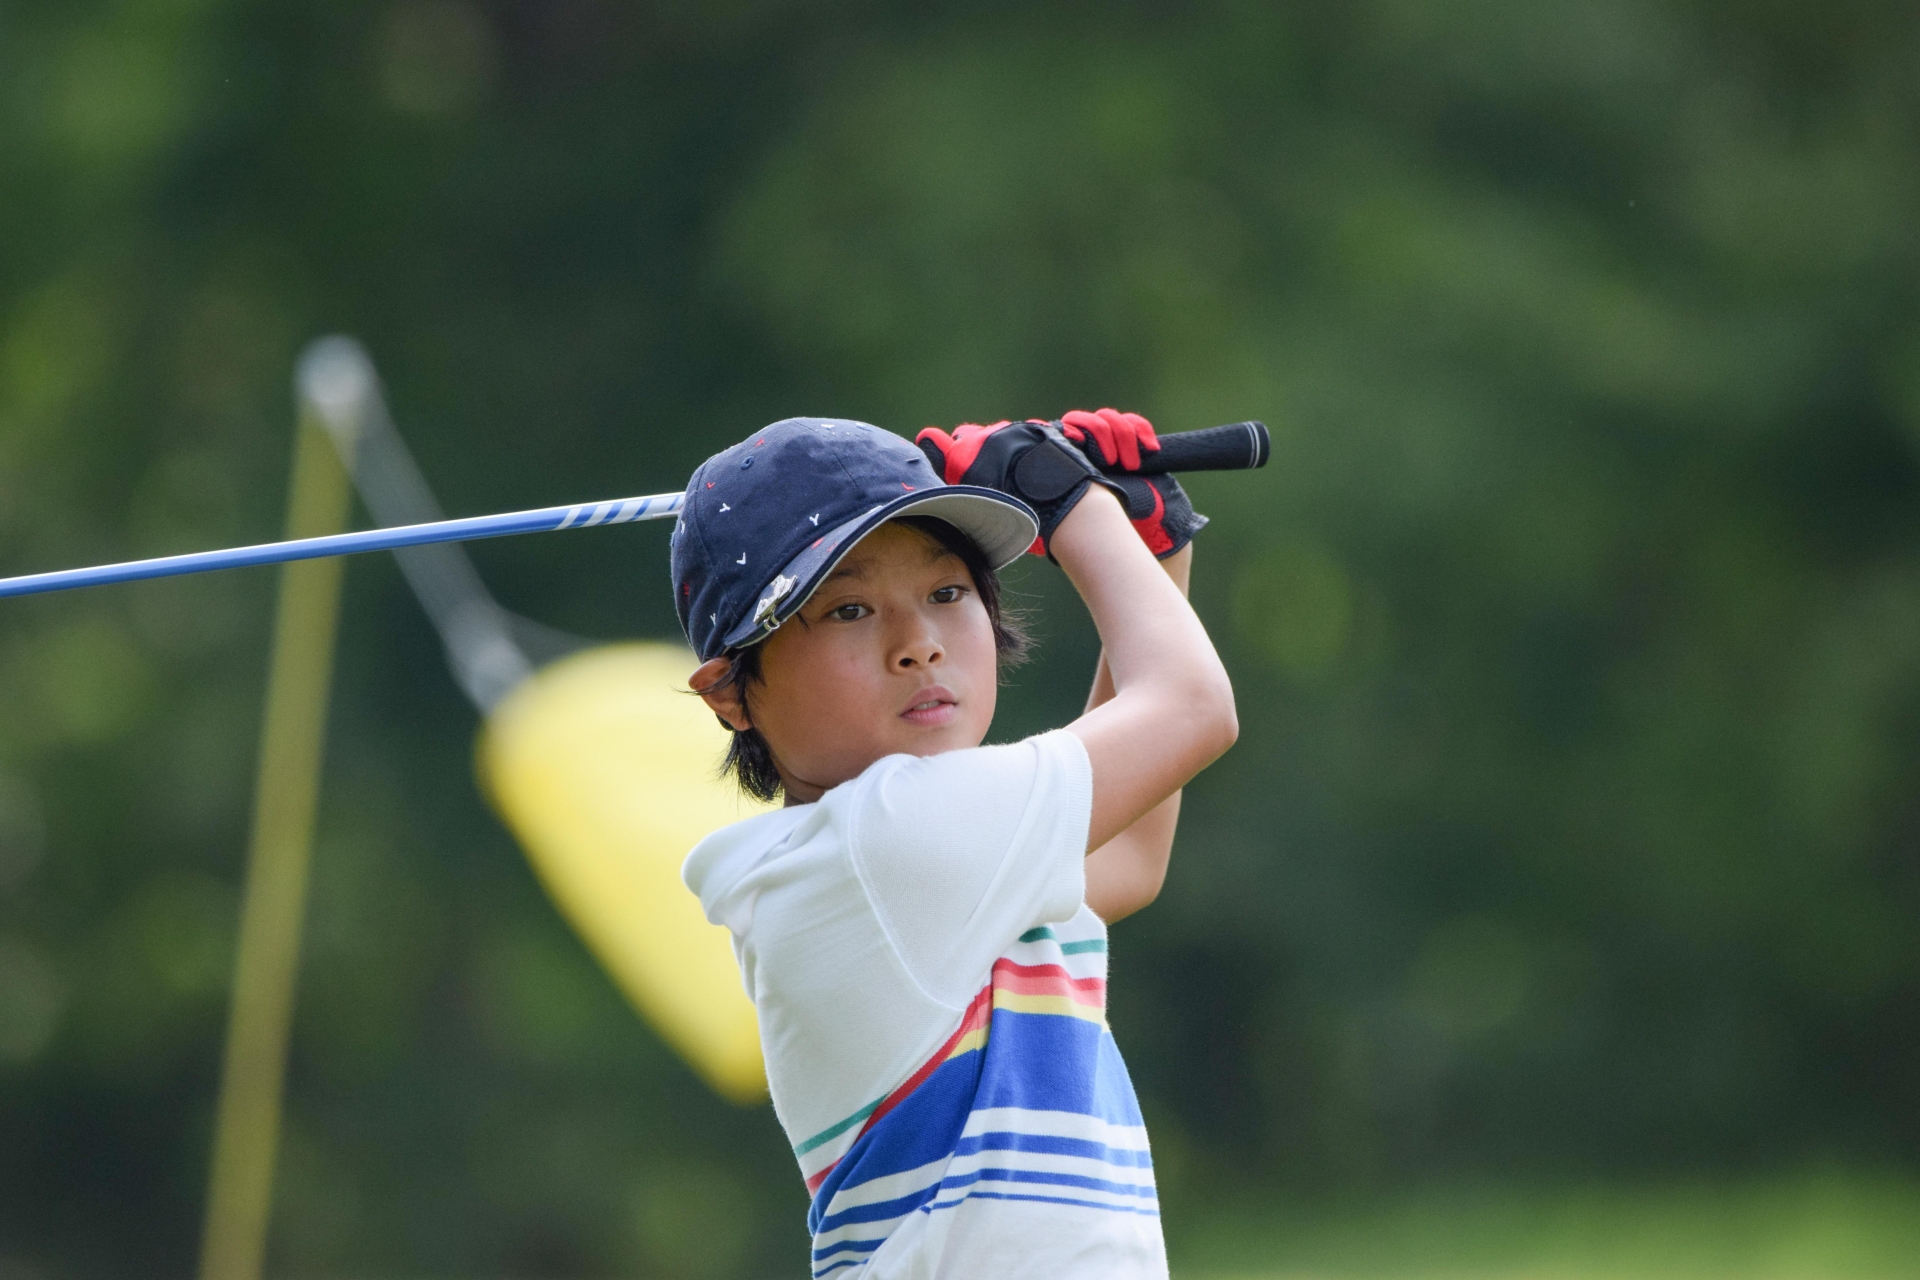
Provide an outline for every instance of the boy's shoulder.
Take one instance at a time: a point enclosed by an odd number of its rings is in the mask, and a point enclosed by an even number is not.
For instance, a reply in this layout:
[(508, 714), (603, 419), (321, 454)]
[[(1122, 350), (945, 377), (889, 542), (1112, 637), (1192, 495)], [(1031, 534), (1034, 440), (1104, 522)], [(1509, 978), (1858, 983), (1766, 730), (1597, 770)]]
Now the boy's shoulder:
[(962, 800), (972, 805), (1024, 797), (1041, 770), (1091, 771), (1084, 746), (1070, 730), (1057, 729), (1012, 742), (963, 748), (926, 756), (894, 755), (883, 758), (836, 792), (865, 785), (864, 794), (849, 794), (843, 803), (855, 806), (884, 805), (897, 799), (891, 793), (900, 788), (927, 787), (929, 801)]
[[(970, 883), (1024, 840), (1082, 845), (1091, 794), (1090, 769), (1084, 748), (1071, 732), (1055, 731), (1013, 743), (969, 748), (922, 757), (903, 754), (887, 755), (813, 802), (750, 817), (709, 834), (688, 855), (681, 873), (709, 919), (744, 937), (754, 920), (756, 903), (768, 892), (796, 893), (820, 906), (819, 895), (845, 892), (898, 903)], [(1037, 800), (1055, 819), (1038, 825), (1028, 819)], [(1061, 822), (1078, 831), (1053, 832)]]
[(706, 905), (716, 885), (735, 885), (769, 861), (804, 847), (844, 843), (846, 832), (876, 784), (887, 782), (904, 772), (909, 779), (923, 772), (927, 758), (895, 753), (878, 759), (855, 777), (828, 790), (819, 800), (756, 814), (713, 831), (696, 844), (683, 863), (682, 880)]
[(777, 809), (745, 818), (710, 833), (696, 844), (684, 860), (681, 872), (683, 883), (699, 900), (709, 920), (739, 930), (730, 919), (725, 900), (772, 854), (793, 842), (796, 834), (811, 819), (817, 819), (817, 805), (802, 805)]

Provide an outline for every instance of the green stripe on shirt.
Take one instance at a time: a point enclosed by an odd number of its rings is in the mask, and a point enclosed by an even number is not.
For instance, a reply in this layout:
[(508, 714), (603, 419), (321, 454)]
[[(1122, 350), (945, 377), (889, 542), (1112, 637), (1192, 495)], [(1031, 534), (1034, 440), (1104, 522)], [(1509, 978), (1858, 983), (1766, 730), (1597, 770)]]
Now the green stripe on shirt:
[(884, 1095), (848, 1117), (793, 1148), (796, 1157), (803, 1155), (840, 1135), (856, 1124), (866, 1119), (885, 1099)]
[[(1064, 955), (1068, 955), (1107, 951), (1107, 942), (1102, 939), (1085, 940), (1063, 943), (1060, 948)], [(1020, 936), (1018, 942), (1023, 944), (1049, 940), (1057, 940), (1057, 936), (1049, 926), (1042, 926), (1030, 930)]]

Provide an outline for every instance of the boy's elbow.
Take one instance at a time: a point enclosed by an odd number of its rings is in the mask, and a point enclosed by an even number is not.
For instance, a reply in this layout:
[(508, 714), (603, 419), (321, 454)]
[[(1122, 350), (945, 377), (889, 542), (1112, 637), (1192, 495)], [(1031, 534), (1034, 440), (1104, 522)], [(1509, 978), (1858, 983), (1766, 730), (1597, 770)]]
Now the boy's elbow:
[(1215, 757), (1222, 755), (1236, 743), (1239, 732), (1237, 712), (1230, 685), (1223, 683), (1224, 696), (1217, 711), (1215, 721)]
[(1239, 729), (1235, 699), (1231, 683), (1224, 670), (1216, 667), (1193, 692), (1188, 702), (1191, 718), (1205, 738), (1210, 760), (1224, 754), (1237, 740)]

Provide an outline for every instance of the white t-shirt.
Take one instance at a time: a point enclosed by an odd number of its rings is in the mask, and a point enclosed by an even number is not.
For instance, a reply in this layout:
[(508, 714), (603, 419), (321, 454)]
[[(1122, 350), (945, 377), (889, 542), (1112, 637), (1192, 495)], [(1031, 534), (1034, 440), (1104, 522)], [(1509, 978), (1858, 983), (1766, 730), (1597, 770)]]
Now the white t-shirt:
[(871, 1280), (1045, 1276), (1052, 1280), (1157, 1280), (1167, 1275), (1148, 1142), (1129, 1076), (1105, 1022), (1106, 929), (1082, 901), (1092, 773), (1080, 739), (1058, 730), (1023, 742), (923, 757), (888, 756), (819, 800), (741, 821), (704, 839), (689, 856), (683, 874), (710, 919), (731, 929), (746, 988), (756, 1005), (774, 1106), (812, 1193), (813, 1276)]

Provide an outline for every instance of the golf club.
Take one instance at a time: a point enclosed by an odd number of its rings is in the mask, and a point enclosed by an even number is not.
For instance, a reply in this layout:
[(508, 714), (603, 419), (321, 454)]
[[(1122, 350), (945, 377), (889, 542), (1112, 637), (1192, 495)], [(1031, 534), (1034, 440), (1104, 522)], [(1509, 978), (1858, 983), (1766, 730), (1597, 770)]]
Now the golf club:
[[(0, 598), (225, 569), (373, 551), (390, 550), (527, 533), (550, 532), (672, 517), (678, 513), (684, 494), (677, 492), (361, 531), (20, 576), (0, 579)], [(1173, 471), (1248, 469), (1263, 466), (1271, 450), (1265, 425), (1251, 421), (1160, 437), (1161, 450), (1144, 458), (1136, 474), (1159, 474)], [(323, 405), (329, 396), (345, 400), (357, 393), (346, 377), (325, 379), (314, 391)]]

